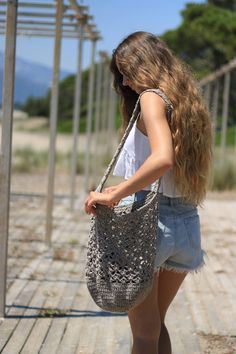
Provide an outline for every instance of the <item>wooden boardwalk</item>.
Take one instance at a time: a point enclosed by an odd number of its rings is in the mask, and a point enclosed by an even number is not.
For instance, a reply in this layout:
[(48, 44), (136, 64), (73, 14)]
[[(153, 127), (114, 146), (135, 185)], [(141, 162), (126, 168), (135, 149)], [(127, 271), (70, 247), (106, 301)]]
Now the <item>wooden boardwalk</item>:
[[(131, 337), (127, 315), (109, 313), (103, 311), (95, 305), (86, 288), (84, 269), (90, 217), (82, 212), (70, 213), (67, 200), (63, 199), (55, 201), (53, 243), (51, 250), (45, 247), (43, 241), (46, 205), (44, 199), (14, 196), (11, 198), (7, 298), (7, 316), (0, 325), (0, 352), (4, 354), (33, 354), (37, 353), (48, 354), (79, 354), (130, 354)], [(200, 209), (203, 247), (208, 254), (205, 267), (200, 274), (188, 274), (167, 315), (166, 323), (172, 338), (173, 354), (231, 354), (236, 353), (236, 310), (235, 306), (236, 290), (235, 268), (236, 264), (236, 225), (235, 218), (236, 202), (231, 201), (208, 199), (205, 204), (205, 209)]]

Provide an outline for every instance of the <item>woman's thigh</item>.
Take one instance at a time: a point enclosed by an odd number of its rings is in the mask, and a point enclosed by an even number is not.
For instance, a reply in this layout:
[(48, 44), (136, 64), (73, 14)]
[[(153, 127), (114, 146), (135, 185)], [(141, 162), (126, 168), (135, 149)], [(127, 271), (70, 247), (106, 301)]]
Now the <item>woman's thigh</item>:
[(157, 286), (158, 291), (157, 302), (159, 310), (161, 323), (164, 323), (166, 313), (171, 303), (176, 295), (188, 272), (177, 272), (170, 270), (162, 268), (161, 268), (159, 272), (158, 287)]

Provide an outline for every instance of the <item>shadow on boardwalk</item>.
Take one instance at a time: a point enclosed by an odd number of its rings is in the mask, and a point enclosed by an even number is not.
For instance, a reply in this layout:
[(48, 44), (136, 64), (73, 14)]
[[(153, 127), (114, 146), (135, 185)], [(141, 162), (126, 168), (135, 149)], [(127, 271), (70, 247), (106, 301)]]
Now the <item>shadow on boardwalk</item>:
[[(5, 354), (28, 353), (42, 353), (122, 354), (130, 354), (131, 338), (127, 314), (116, 314), (103, 311), (96, 306), (90, 297), (86, 286), (84, 270), (90, 217), (82, 212), (70, 213), (68, 200), (64, 199), (55, 202), (52, 248), (48, 250), (44, 243), (46, 203), (43, 198), (12, 196), (10, 214), (9, 247), (6, 317), (0, 326), (0, 352)], [(199, 209), (201, 221), (203, 247), (207, 253), (206, 265), (200, 274), (188, 274), (167, 315), (166, 321), (172, 340), (173, 354), (198, 354), (202, 353), (229, 354), (236, 352), (236, 329), (235, 325), (236, 311), (235, 307), (236, 287), (235, 269), (236, 263), (236, 223), (235, 218), (236, 202), (231, 199), (226, 200), (216, 195), (209, 195), (204, 209)]]

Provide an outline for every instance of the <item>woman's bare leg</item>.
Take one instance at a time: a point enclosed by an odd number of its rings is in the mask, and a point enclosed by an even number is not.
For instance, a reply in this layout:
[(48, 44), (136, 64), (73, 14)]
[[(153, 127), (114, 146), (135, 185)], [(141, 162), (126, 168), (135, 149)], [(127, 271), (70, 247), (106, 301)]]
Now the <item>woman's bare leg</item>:
[(161, 323), (161, 330), (158, 345), (159, 354), (165, 353), (166, 354), (171, 354), (172, 352), (171, 342), (170, 338), (169, 333), (165, 325), (165, 323)]
[(158, 294), (157, 301), (159, 309), (161, 324), (161, 328), (158, 345), (158, 354), (171, 354), (172, 352), (171, 343), (168, 331), (166, 327), (164, 322), (166, 313), (169, 306), (173, 300), (179, 289), (184, 279), (188, 273), (186, 272), (182, 273), (176, 272), (162, 268), (161, 268), (159, 273), (158, 282)]
[(158, 273), (155, 273), (153, 287), (151, 292), (140, 305), (137, 306), (133, 309), (128, 312), (128, 315), (130, 323), (133, 336), (133, 341), (132, 354), (142, 354), (146, 353), (151, 354), (158, 354), (158, 340), (160, 332), (160, 328), (161, 324), (157, 298), (158, 294), (157, 288), (158, 280)]

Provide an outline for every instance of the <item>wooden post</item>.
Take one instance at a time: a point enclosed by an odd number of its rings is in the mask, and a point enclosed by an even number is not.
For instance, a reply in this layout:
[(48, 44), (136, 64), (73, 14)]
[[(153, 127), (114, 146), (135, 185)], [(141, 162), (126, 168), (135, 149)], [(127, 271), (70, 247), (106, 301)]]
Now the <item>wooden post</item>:
[(88, 97), (88, 109), (87, 114), (86, 131), (87, 141), (85, 145), (85, 156), (84, 177), (84, 192), (86, 193), (88, 192), (90, 187), (89, 184), (90, 171), (89, 170), (90, 158), (91, 136), (92, 125), (93, 103), (94, 81), (94, 66), (95, 56), (96, 40), (91, 39), (93, 40), (92, 41), (91, 62), (89, 76)]
[(80, 120), (81, 102), (81, 85), (82, 81), (81, 74), (82, 64), (83, 38), (83, 24), (81, 24), (80, 28), (77, 57), (78, 58), (77, 65), (77, 70), (75, 88), (74, 102), (73, 121), (73, 144), (71, 162), (71, 172), (70, 195), (70, 205), (71, 211), (74, 210), (75, 191), (76, 179), (77, 154), (77, 147), (78, 143), (80, 126), (79, 125)]
[(100, 159), (101, 153), (100, 148), (101, 150), (101, 145), (99, 141), (100, 120), (101, 116), (101, 94), (102, 74), (102, 63), (100, 59), (97, 65), (96, 86), (96, 99), (95, 120), (95, 128), (94, 149), (94, 158), (92, 178), (92, 185), (97, 187), (99, 173), (98, 170)]
[(211, 90), (211, 83), (207, 83), (209, 84), (206, 84), (204, 92), (204, 97), (208, 110), (210, 110), (210, 106)]
[(103, 70), (104, 76), (103, 80), (102, 97), (102, 139), (104, 143), (103, 147), (103, 151), (102, 153), (104, 157), (106, 157), (107, 151), (107, 145), (106, 147), (107, 138), (106, 134), (107, 130), (107, 126), (108, 108), (108, 94), (109, 74), (109, 69), (107, 64), (107, 60), (105, 59), (103, 63)]
[(213, 138), (213, 150), (215, 147), (215, 138), (217, 126), (217, 119), (218, 109), (219, 91), (219, 80), (216, 80), (214, 87), (213, 96), (212, 113), (212, 120)]
[(224, 83), (223, 102), (222, 122), (221, 137), (221, 146), (220, 157), (220, 161), (221, 165), (224, 161), (225, 157), (225, 154), (226, 136), (227, 130), (228, 110), (229, 99), (230, 79), (230, 72), (228, 72), (225, 74)]
[(1, 142), (0, 165), (0, 246), (0, 317), (5, 317), (6, 290), (7, 272), (8, 238), (9, 226), (10, 193), (11, 175), (11, 161), (12, 139), (13, 108), (14, 102), (14, 90), (15, 68), (16, 33), (17, 13), (18, 0), (8, 0), (6, 18), (7, 16), (6, 31), (4, 69), (3, 85), (2, 108), (2, 133)]
[(116, 121), (117, 105), (117, 96), (116, 92), (112, 89), (111, 94), (111, 111), (112, 121), (111, 119), (112, 124), (111, 128), (114, 135), (116, 135)]
[(46, 245), (51, 246), (52, 220), (54, 196), (54, 189), (55, 167), (55, 157), (56, 139), (57, 119), (58, 109), (59, 77), (60, 62), (61, 42), (62, 27), (63, 7), (63, 0), (58, 0), (56, 4), (57, 4), (56, 25), (55, 42), (54, 47), (54, 57), (53, 76), (51, 93), (50, 112), (50, 138), (48, 172), (48, 180), (47, 199), (46, 222)]
[(112, 83), (111, 79), (111, 75), (109, 75), (109, 79), (108, 92), (108, 116), (107, 135), (107, 153), (112, 152), (113, 150), (113, 141), (112, 137), (114, 136), (114, 110), (113, 106), (114, 106)]

